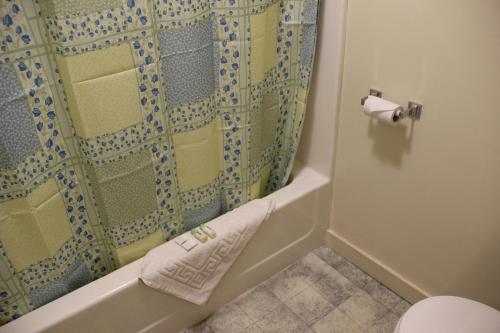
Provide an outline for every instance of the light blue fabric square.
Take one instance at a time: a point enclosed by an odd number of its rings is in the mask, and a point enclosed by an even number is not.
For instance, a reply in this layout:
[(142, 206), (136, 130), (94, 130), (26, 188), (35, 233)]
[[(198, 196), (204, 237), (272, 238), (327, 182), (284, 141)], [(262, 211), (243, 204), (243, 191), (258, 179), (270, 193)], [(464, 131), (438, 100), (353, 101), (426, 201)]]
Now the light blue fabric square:
[(52, 301), (92, 281), (92, 278), (87, 268), (83, 262), (79, 261), (73, 265), (57, 280), (43, 287), (30, 292), (29, 296), (35, 308), (39, 307)]
[(45, 286), (30, 293), (30, 299), (35, 309), (54, 300), (60, 297), (69, 292), (63, 282), (58, 280)]
[(18, 163), (28, 155), (40, 149), (40, 144), (33, 122), (26, 96), (25, 96), (21, 85), (12, 67), (10, 66), (3, 66), (0, 70), (0, 168), (15, 168)]
[(304, 21), (307, 24), (316, 24), (318, 12), (318, 1), (316, 0), (309, 0), (304, 3), (303, 15)]
[(161, 31), (158, 36), (161, 57), (162, 61), (161, 63), (168, 107), (198, 101), (207, 97), (214, 92), (217, 85), (217, 75), (215, 75), (217, 60), (214, 36), (214, 24), (213, 20), (208, 20), (191, 26), (180, 28)]
[(13, 67), (9, 65), (5, 65), (2, 67), (0, 67), (0, 107), (6, 104), (10, 101), (14, 100), (23, 96), (24, 94), (22, 86), (18, 79)]
[(304, 23), (302, 36), (302, 40), (300, 52), (300, 63), (307, 66), (311, 66), (313, 59), (315, 47), (316, 33), (316, 23), (318, 11), (318, 1), (308, 1), (304, 3), (303, 17)]
[(190, 230), (219, 216), (223, 213), (222, 197), (218, 196), (216, 199), (204, 207), (199, 209), (184, 212), (183, 215), (184, 226), (185, 230)]
[(69, 292), (77, 289), (87, 284), (92, 281), (91, 275), (86, 266), (83, 262), (79, 262), (72, 267), (66, 274), (63, 279), (67, 289)]

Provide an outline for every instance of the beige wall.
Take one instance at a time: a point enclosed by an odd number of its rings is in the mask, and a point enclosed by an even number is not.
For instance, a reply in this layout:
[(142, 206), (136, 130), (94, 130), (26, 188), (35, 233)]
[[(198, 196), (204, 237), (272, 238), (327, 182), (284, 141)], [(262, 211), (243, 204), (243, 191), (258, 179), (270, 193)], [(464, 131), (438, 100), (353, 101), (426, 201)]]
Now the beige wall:
[[(348, 4), (346, 47), (334, 185), (334, 215), (330, 233), (343, 239), (358, 251), (365, 252), (393, 272), (430, 295), (453, 294), (472, 298), (500, 309), (500, 0), (351, 0)], [(386, 98), (405, 105), (409, 99), (421, 102), (424, 106), (422, 120), (413, 124), (405, 119), (405, 126), (391, 127), (371, 121), (360, 110), (360, 99), (371, 87), (382, 90)]]

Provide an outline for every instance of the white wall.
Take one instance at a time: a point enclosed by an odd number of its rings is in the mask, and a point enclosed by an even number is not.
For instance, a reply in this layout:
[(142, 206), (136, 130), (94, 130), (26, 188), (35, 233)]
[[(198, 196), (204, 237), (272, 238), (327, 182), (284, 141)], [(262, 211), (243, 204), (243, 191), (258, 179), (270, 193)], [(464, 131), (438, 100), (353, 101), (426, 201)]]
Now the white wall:
[[(423, 295), (451, 294), (465, 296), (500, 308), (500, 102), (500, 0), (377, 0), (353, 0), (348, 3), (347, 33), (334, 188), (334, 210), (330, 233), (330, 242), (373, 272), (414, 301)], [(422, 120), (413, 124), (405, 119), (405, 126), (389, 127), (369, 120), (361, 111), (360, 98), (368, 93), (368, 88), (378, 88), (384, 92), (384, 97), (405, 105), (410, 99), (424, 104)]]
[(343, 68), (343, 63), (345, 28), (345, 19), (347, 4), (347, 0), (322, 0), (320, 6), (320, 19), (314, 69), (308, 101), (304, 127), (297, 156), (299, 161), (325, 176), (331, 178), (333, 170), (334, 148), (334, 142), (336, 138), (336, 128), (338, 109), (340, 101), (341, 76)]

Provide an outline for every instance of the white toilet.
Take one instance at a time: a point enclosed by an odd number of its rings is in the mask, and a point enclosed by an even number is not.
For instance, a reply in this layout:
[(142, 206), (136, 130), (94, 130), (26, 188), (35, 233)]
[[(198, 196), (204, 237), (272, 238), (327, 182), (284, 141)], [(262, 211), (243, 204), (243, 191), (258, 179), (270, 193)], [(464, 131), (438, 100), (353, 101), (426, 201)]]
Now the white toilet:
[(500, 333), (500, 311), (478, 302), (464, 298), (449, 296), (438, 296), (423, 300), (413, 305), (400, 319), (394, 333)]

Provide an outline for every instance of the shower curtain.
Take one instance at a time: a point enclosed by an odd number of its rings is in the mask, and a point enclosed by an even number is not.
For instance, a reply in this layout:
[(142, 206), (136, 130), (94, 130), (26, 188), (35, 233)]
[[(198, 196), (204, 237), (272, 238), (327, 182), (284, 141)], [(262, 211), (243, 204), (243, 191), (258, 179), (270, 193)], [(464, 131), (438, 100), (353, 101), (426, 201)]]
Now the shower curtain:
[(260, 197), (285, 185), (291, 169), (302, 126), (314, 54), (318, 5), (316, 0), (1, 0), (0, 110), (0, 322), (8, 322), (142, 256), (151, 248), (252, 199)]

